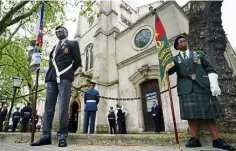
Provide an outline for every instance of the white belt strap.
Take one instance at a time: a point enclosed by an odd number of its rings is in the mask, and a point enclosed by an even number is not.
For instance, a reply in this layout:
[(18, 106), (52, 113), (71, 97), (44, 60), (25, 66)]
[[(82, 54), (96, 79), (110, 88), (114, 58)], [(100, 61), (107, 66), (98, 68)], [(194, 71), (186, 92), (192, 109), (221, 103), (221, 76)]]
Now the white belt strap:
[(91, 102), (97, 102), (94, 100), (87, 100), (86, 103)]
[(55, 60), (56, 52), (56, 48), (57, 50), (58, 45), (57, 45), (54, 50), (53, 55), (52, 61), (53, 63), (54, 69), (55, 67), (56, 74), (57, 78), (56, 76), (57, 80), (57, 83), (60, 83), (60, 76), (66, 72), (71, 68), (72, 68), (74, 60), (73, 62), (72, 60), (72, 63), (67, 67), (61, 71), (59, 71)]

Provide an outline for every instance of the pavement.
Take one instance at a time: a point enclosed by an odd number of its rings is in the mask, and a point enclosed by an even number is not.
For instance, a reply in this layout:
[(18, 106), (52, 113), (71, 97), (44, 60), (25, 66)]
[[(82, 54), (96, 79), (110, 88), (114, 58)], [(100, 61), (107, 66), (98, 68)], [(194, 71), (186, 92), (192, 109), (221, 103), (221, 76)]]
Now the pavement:
[(43, 146), (37, 147), (33, 147), (28, 144), (21, 144), (13, 143), (15, 144), (5, 143), (0, 143), (0, 151), (223, 151), (219, 149), (215, 149), (211, 147), (198, 148), (190, 149), (184, 148), (178, 149), (169, 147), (149, 146), (87, 146), (69, 145), (68, 147), (64, 148), (58, 148), (56, 144)]

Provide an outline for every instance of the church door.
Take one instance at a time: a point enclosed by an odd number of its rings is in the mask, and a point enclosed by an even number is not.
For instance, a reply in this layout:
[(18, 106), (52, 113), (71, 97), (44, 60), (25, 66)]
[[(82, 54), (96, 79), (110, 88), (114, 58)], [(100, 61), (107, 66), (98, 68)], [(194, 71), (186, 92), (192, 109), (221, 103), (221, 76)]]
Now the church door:
[(154, 96), (156, 97), (151, 97), (150, 95), (159, 93), (160, 91), (159, 87), (158, 80), (154, 79), (155, 80), (149, 80), (144, 82), (140, 85), (141, 87), (141, 92), (142, 96), (146, 96), (146, 98), (144, 99), (142, 99), (142, 103), (144, 119), (145, 131), (154, 131), (155, 129), (154, 121), (152, 116), (151, 109), (154, 101), (158, 102), (158, 104), (161, 109), (160, 129), (161, 131), (165, 131), (164, 125), (164, 121), (163, 116), (162, 107), (160, 95)]
[(70, 122), (71, 131), (72, 133), (76, 133), (76, 132), (78, 128), (78, 110), (79, 106), (77, 102), (75, 100), (71, 105), (71, 120), (70, 118), (71, 122), (70, 120), (71, 124)]

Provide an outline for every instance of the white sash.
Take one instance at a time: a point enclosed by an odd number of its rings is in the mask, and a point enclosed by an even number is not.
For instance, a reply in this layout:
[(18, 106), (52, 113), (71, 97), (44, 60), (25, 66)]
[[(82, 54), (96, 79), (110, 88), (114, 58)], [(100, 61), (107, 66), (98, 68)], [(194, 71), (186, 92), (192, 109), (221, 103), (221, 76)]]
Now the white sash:
[(55, 60), (56, 53), (58, 49), (57, 46), (58, 48), (58, 43), (54, 49), (52, 57), (53, 66), (54, 66), (56, 73), (57, 83), (60, 83), (60, 76), (66, 72), (71, 68), (72, 68), (74, 60), (73, 62), (72, 60), (72, 63), (67, 67), (61, 71), (59, 71)]

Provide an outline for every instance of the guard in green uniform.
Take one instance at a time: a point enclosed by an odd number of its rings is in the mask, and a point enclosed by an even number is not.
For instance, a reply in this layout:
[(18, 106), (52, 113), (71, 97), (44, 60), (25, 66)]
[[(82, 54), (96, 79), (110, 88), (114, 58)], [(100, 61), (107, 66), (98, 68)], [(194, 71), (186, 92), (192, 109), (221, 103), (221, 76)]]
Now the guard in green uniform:
[(234, 150), (234, 148), (227, 144), (218, 136), (218, 130), (215, 121), (215, 119), (223, 117), (224, 115), (223, 111), (216, 97), (221, 94), (221, 91), (218, 84), (218, 76), (215, 70), (208, 60), (206, 56), (203, 51), (189, 51), (188, 46), (187, 40), (183, 36), (179, 36), (175, 41), (174, 46), (176, 50), (179, 50), (179, 54), (173, 58), (175, 65), (169, 72), (170, 75), (176, 72), (177, 76), (177, 88), (180, 104), (180, 112), (182, 120), (188, 120), (191, 136), (190, 140), (187, 142), (186, 147), (201, 147), (200, 139), (199, 141), (198, 137), (197, 130), (199, 122), (203, 121), (207, 124), (210, 131), (212, 135), (213, 141), (213, 147), (228, 150)]

